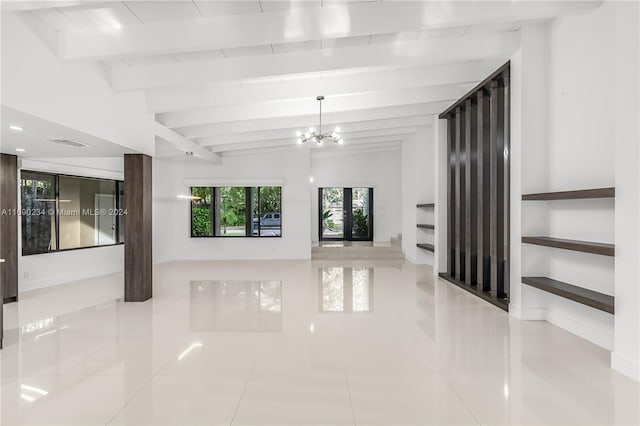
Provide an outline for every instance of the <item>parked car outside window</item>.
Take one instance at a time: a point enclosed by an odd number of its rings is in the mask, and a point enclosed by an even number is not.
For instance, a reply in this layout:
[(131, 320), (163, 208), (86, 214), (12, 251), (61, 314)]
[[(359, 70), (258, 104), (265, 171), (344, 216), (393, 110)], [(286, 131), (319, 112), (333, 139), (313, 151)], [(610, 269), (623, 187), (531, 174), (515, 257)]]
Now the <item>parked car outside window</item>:
[(280, 212), (268, 212), (261, 217), (258, 221), (258, 218), (253, 218), (253, 234), (256, 235), (258, 234), (258, 223), (259, 221), (261, 233), (263, 235), (268, 235), (279, 236), (281, 231), (281, 216)]

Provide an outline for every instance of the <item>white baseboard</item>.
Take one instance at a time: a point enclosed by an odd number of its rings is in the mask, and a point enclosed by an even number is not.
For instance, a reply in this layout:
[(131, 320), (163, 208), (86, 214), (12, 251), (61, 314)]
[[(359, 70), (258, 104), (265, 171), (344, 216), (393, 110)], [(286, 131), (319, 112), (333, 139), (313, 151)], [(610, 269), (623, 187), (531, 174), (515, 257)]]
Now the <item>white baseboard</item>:
[(611, 355), (611, 368), (635, 380), (636, 381), (640, 382), (640, 364), (638, 359), (633, 360), (623, 355), (613, 352)]
[(509, 314), (514, 318), (525, 321), (546, 321), (610, 351), (613, 350), (614, 337), (613, 332), (608, 332), (594, 328), (572, 317), (542, 308), (522, 308), (521, 306), (509, 305)]
[(539, 308), (523, 308), (519, 305), (513, 303), (509, 303), (509, 315), (519, 320), (528, 321), (540, 321), (546, 319), (546, 310)]

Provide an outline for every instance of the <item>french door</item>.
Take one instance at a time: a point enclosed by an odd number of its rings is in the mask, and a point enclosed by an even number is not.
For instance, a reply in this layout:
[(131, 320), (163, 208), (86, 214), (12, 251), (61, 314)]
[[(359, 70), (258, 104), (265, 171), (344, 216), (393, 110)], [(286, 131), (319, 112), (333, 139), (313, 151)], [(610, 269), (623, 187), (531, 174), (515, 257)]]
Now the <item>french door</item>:
[(330, 187), (326, 188), (319, 188), (319, 240), (373, 241), (373, 188), (354, 187), (354, 188)]

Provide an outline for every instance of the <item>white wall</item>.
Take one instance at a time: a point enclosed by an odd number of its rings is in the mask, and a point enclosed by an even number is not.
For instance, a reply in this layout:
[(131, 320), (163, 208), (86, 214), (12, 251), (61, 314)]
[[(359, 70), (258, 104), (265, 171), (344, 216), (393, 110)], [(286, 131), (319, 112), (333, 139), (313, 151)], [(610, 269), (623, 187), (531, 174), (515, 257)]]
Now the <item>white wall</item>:
[[(309, 259), (311, 251), (310, 209), (311, 211), (309, 174), (310, 168), (310, 158), (308, 149), (298, 149), (294, 147), (282, 151), (248, 155), (224, 156), (222, 165), (215, 165), (193, 158), (176, 160), (153, 158), (153, 227), (154, 237), (153, 254), (155, 263), (177, 260), (243, 259)], [(217, 186), (242, 184), (247, 186), (271, 185), (279, 181), (282, 186), (282, 238), (190, 238), (190, 201), (178, 199), (176, 195), (189, 193), (189, 180), (198, 180), (203, 185)]]
[[(545, 235), (562, 238), (613, 243), (614, 239), (614, 210), (612, 200), (594, 200), (535, 202), (521, 202), (521, 193), (606, 187), (614, 185), (614, 162), (612, 145), (603, 142), (612, 139), (614, 93), (608, 85), (601, 84), (608, 77), (615, 50), (615, 21), (612, 7), (605, 5), (593, 13), (557, 19), (545, 28), (541, 25), (523, 29), (521, 50), (514, 59), (514, 146), (512, 150), (512, 214), (517, 218), (512, 225), (512, 241), (517, 241), (521, 235)], [(614, 322), (610, 315), (520, 283), (520, 276), (546, 276), (610, 295), (614, 294), (614, 259), (607, 257), (516, 243), (512, 250), (512, 295), (513, 313), (524, 319), (545, 319), (608, 349), (613, 350)]]
[(447, 213), (448, 209), (447, 176), (449, 172), (449, 161), (447, 149), (447, 120), (441, 120), (436, 116), (434, 119), (433, 129), (435, 181), (434, 188), (435, 193), (434, 224), (437, 224), (434, 234), (435, 246), (435, 253), (433, 274), (447, 273), (447, 257), (448, 247), (447, 232), (448, 222)]
[[(547, 25), (528, 26), (522, 29), (522, 44), (512, 61), (511, 235), (511, 314), (524, 319), (545, 319), (612, 351), (612, 366), (638, 380), (638, 360), (640, 356), (640, 295), (638, 284), (640, 251), (639, 202), (640, 189), (638, 135), (639, 100), (638, 75), (638, 3), (606, 2), (592, 13), (558, 19)], [(520, 276), (543, 275), (616, 296), (616, 312), (613, 316), (521, 284)], [(558, 250), (518, 243), (521, 235), (547, 235), (564, 238), (616, 243), (616, 258)], [(542, 202), (521, 202), (522, 193), (604, 187), (616, 186), (616, 200), (585, 200)]]
[(640, 156), (639, 142), (640, 138), (639, 120), (640, 114), (640, 43), (640, 7), (637, 2), (615, 3), (615, 73), (609, 80), (615, 82), (615, 117), (613, 122), (615, 127), (615, 182), (616, 190), (615, 213), (615, 243), (616, 247), (615, 270), (615, 289), (616, 305), (614, 350), (612, 354), (612, 367), (640, 381), (640, 201), (640, 176), (639, 172)]
[(311, 171), (309, 175), (315, 178), (310, 191), (311, 207), (311, 235), (314, 242), (318, 242), (318, 188), (325, 187), (374, 187), (374, 241), (389, 241), (391, 237), (396, 238), (402, 231), (400, 165), (401, 152), (399, 144), (397, 149), (379, 151), (341, 152), (337, 150), (323, 152), (319, 150), (311, 156)]
[(426, 230), (417, 228), (417, 223), (428, 224), (435, 224), (435, 209), (416, 208), (417, 203), (435, 203), (435, 146), (432, 126), (418, 127), (415, 134), (403, 141), (402, 152), (402, 246), (406, 258), (413, 263), (434, 265), (434, 253), (416, 247), (416, 243), (423, 243), (434, 244), (435, 238), (433, 230)]
[(36, 35), (23, 18), (17, 14), (3, 13), (2, 18), (2, 104), (33, 115), (109, 141), (146, 154), (153, 154), (155, 147), (152, 115), (146, 111), (144, 93), (116, 93), (112, 91), (100, 66), (94, 63), (65, 63), (59, 60)]
[[(25, 256), (20, 256), (18, 266), (18, 293), (27, 291), (75, 281), (97, 276), (124, 271), (124, 245), (119, 245)], [(63, 159), (53, 158), (36, 160), (28, 159), (20, 161), (20, 168), (24, 170), (40, 171), (109, 179), (123, 180), (123, 158), (103, 158)], [(18, 230), (18, 251), (22, 253), (21, 238), (21, 230), (19, 225)]]

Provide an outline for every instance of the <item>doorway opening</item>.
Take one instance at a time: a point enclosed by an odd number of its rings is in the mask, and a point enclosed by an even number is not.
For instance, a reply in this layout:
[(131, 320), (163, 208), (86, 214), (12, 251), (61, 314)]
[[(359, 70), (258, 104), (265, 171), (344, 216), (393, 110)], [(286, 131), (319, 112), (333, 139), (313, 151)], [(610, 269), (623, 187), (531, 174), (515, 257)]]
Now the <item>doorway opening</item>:
[(324, 241), (373, 241), (373, 188), (359, 187), (348, 188), (336, 187), (319, 188), (319, 240)]

